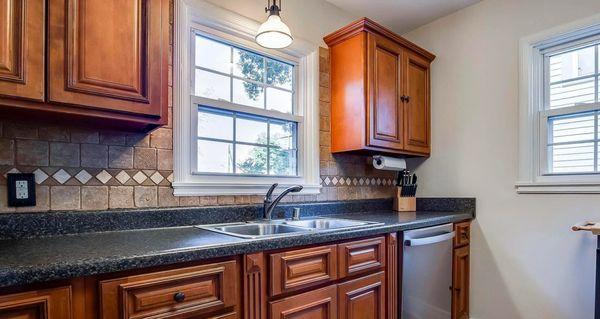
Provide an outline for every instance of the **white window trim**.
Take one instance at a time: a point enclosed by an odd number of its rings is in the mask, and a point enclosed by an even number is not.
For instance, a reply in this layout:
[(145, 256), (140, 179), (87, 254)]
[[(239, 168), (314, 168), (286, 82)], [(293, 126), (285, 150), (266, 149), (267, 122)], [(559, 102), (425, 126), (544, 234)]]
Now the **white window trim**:
[(521, 39), (519, 45), (520, 64), (519, 69), (519, 153), (518, 181), (515, 186), (517, 192), (525, 194), (530, 193), (574, 193), (585, 194), (600, 193), (600, 175), (596, 174), (564, 175), (544, 175), (544, 165), (540, 160), (546, 156), (541, 153), (546, 151), (545, 143), (543, 139), (547, 134), (545, 127), (541, 122), (550, 112), (541, 113), (543, 106), (544, 85), (543, 78), (544, 67), (542, 49), (557, 45), (600, 32), (600, 15), (595, 15), (588, 18), (547, 30)]
[[(319, 120), (318, 99), (319, 61), (318, 46), (304, 40), (296, 38), (291, 46), (283, 50), (266, 50), (257, 46), (254, 42), (254, 36), (261, 23), (202, 0), (175, 0), (173, 84), (174, 110), (173, 109), (174, 149), (173, 155), (174, 179), (172, 184), (175, 196), (240, 195), (249, 195), (264, 194), (272, 183), (279, 183), (283, 187), (300, 184), (305, 187), (300, 194), (318, 194), (321, 188), (319, 179)], [(292, 58), (298, 61), (297, 82), (297, 107), (303, 119), (298, 129), (298, 139), (302, 141), (298, 159), (298, 167), (299, 177), (288, 177), (210, 176), (194, 174), (193, 163), (192, 145), (196, 140), (196, 129), (193, 125), (192, 109), (197, 111), (197, 106), (192, 102), (191, 87), (191, 47), (190, 37), (192, 29), (207, 28), (216, 35), (225, 39), (233, 37), (245, 46), (270, 55), (288, 60)]]

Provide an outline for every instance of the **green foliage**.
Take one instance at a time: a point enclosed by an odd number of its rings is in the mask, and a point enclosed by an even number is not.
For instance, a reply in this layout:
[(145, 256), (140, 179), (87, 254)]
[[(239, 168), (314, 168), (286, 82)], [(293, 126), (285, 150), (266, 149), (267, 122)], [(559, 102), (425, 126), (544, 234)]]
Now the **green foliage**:
[[(237, 64), (244, 77), (260, 82), (262, 82), (265, 71), (265, 67), (263, 57), (246, 51), (240, 50), (238, 54), (238, 60)], [(292, 67), (284, 63), (283, 63), (269, 59), (267, 59), (267, 83), (270, 84), (283, 86), (291, 84), (292, 72)], [(243, 83), (247, 96), (253, 100), (257, 99), (258, 95), (262, 93), (261, 87), (257, 84), (248, 82)]]

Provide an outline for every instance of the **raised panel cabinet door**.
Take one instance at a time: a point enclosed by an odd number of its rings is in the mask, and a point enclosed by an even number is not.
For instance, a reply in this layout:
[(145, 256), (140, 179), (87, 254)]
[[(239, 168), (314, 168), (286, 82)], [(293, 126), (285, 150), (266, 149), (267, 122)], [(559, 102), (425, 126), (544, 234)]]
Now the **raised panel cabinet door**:
[(166, 115), (169, 32), (169, 0), (49, 0), (49, 101), (92, 109), (106, 110), (158, 118)]
[(270, 315), (269, 319), (338, 319), (337, 289), (335, 285), (300, 294), (269, 303), (269, 311)]
[(385, 308), (386, 303), (385, 294), (385, 272), (380, 272), (375, 274), (350, 281), (339, 285), (338, 288), (339, 319), (384, 319), (386, 315)]
[(0, 318), (5, 319), (68, 319), (72, 318), (71, 292), (71, 287), (61, 287), (59, 288), (38, 290), (15, 294), (0, 296)]
[(466, 246), (454, 249), (453, 260), (452, 309), (452, 319), (469, 319), (469, 280), (470, 272), (469, 267), (470, 259), (469, 246)]
[(45, 1), (37, 0), (0, 0), (0, 96), (14, 98), (43, 101), (44, 97), (44, 76), (45, 10)]
[(430, 79), (429, 62), (418, 55), (407, 51), (404, 62), (406, 73), (404, 102), (405, 137), (405, 150), (426, 154), (430, 154)]
[(380, 147), (396, 150), (401, 150), (404, 144), (403, 129), (403, 105), (400, 99), (403, 78), (402, 77), (401, 63), (403, 51), (399, 45), (385, 38), (372, 34), (368, 34), (368, 80), (368, 118), (367, 122), (368, 142), (369, 146)]

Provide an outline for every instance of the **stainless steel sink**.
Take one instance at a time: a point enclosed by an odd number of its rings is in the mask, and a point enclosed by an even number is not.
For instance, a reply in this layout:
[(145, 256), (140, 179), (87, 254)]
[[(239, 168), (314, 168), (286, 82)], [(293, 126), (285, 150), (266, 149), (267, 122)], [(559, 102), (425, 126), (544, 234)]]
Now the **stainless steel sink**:
[(227, 225), (219, 227), (213, 227), (217, 230), (225, 233), (229, 233), (237, 235), (237, 236), (250, 238), (261, 237), (279, 235), (302, 232), (307, 232), (308, 230), (304, 228), (296, 227), (288, 225), (281, 224), (267, 223), (246, 223), (248, 224), (234, 225)]
[(352, 228), (371, 224), (368, 222), (342, 219), (326, 218), (314, 218), (316, 219), (295, 220), (291, 220), (283, 222), (284, 224), (310, 228), (317, 229), (329, 229)]
[(282, 236), (286, 236), (300, 234), (358, 228), (372, 226), (381, 225), (381, 223), (345, 219), (317, 217), (299, 220), (284, 220), (254, 221), (243, 223), (236, 223), (209, 225), (199, 225), (198, 228), (238, 237), (251, 239)]

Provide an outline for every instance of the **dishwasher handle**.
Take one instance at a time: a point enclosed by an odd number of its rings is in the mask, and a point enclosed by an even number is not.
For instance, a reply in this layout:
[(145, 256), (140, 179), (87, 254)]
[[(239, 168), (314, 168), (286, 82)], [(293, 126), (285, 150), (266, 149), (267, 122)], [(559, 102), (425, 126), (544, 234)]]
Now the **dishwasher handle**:
[(444, 234), (434, 236), (421, 238), (407, 239), (404, 241), (404, 245), (407, 246), (417, 246), (433, 244), (449, 240), (455, 237), (455, 233), (453, 230), (452, 232), (442, 233)]

